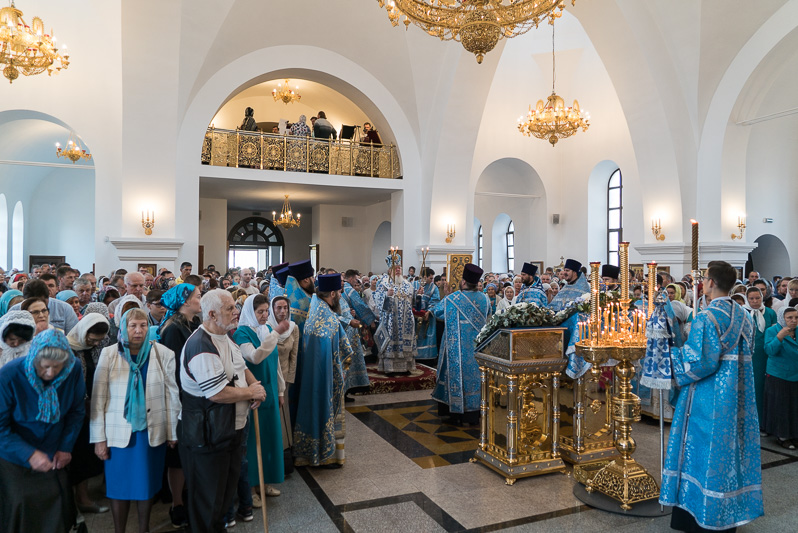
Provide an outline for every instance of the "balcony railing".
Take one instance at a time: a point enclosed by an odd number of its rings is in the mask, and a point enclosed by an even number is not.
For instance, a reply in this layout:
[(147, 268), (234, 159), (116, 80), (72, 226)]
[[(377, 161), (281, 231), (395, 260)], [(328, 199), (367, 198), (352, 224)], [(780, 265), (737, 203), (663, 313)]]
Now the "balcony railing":
[(395, 179), (402, 177), (397, 148), (393, 145), (377, 145), (341, 140), (326, 140), (286, 135), (208, 128), (202, 146), (201, 162), (208, 165), (219, 166), (348, 175)]

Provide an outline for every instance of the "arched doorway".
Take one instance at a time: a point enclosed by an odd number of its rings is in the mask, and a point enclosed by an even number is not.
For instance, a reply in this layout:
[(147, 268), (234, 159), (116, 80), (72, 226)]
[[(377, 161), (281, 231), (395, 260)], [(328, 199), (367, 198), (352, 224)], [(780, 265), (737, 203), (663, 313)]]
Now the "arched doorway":
[(228, 268), (235, 267), (255, 267), (257, 271), (263, 270), (274, 264), (282, 262), (284, 247), (284, 241), (281, 231), (269, 220), (262, 217), (250, 217), (242, 220), (232, 228), (228, 236)]
[(391, 246), (391, 221), (383, 221), (378, 227), (374, 235), (371, 256), (371, 271), (376, 274), (386, 272), (387, 270), (385, 259)]
[(785, 245), (779, 238), (771, 234), (763, 234), (754, 241), (759, 245), (750, 253), (752, 266), (751, 270), (755, 270), (759, 272), (760, 277), (771, 281), (773, 277), (777, 275), (784, 276), (789, 275), (791, 271), (789, 254)]

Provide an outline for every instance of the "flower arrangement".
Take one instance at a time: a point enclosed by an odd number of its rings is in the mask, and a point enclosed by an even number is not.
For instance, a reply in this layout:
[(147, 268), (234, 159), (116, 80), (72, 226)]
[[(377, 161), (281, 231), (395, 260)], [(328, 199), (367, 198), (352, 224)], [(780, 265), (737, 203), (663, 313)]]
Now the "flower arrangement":
[[(526, 302), (512, 305), (504, 312), (495, 314), (489, 318), (475, 340), (476, 345), (479, 345), (487, 339), (496, 331), (500, 329), (526, 327), (548, 327), (560, 325), (577, 312), (581, 297), (570, 303), (566, 308), (556, 313), (550, 309)], [(587, 299), (589, 308), (589, 294)]]

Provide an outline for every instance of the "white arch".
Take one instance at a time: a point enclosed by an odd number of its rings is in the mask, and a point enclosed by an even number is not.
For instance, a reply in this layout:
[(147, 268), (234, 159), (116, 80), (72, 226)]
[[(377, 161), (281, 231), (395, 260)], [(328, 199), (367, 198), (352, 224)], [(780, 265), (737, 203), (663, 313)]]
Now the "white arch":
[(22, 202), (18, 201), (14, 208), (12, 219), (12, 262), (11, 267), (19, 269), (24, 271), (24, 215)]
[(754, 241), (759, 245), (751, 252), (751, 258), (753, 265), (753, 269), (759, 272), (761, 278), (771, 281), (774, 275), (779, 275), (784, 276), (790, 274), (790, 257), (787, 248), (781, 239), (774, 235), (770, 234), (763, 234)]
[(9, 268), (8, 261), (8, 212), (7, 200), (5, 194), (0, 193), (0, 267), (7, 269)]
[[(279, 72), (313, 71), (334, 77), (356, 88), (382, 113), (394, 134), (400, 154), (404, 178), (403, 217), (394, 216), (394, 221), (401, 226), (418, 202), (420, 177), (422, 172), (418, 141), (410, 122), (393, 94), (372, 74), (350, 59), (333, 51), (308, 45), (282, 45), (260, 49), (243, 55), (221, 68), (202, 84), (187, 109), (181, 124), (177, 145), (177, 161), (178, 187), (193, 189), (198, 188), (198, 179), (203, 172), (199, 157), (201, 144), (208, 124), (222, 103), (241, 86), (264, 76), (272, 76)], [(199, 207), (198, 195), (178, 195), (176, 199), (175, 220), (194, 220)], [(401, 246), (407, 250), (413, 249), (419, 240), (420, 228), (414, 225), (405, 228)], [(185, 242), (183, 249), (192, 255), (197, 248), (197, 234), (182, 235)]]
[[(724, 191), (723, 166), (724, 147), (729, 119), (736, 102), (747, 81), (760, 63), (779, 42), (795, 29), (798, 18), (798, 0), (789, 0), (764, 23), (758, 29), (742, 48), (729, 65), (716, 89), (710, 102), (700, 141), (697, 164), (697, 198), (715, 198), (716, 202), (702, 202), (702, 232), (705, 220), (711, 238), (720, 238), (723, 232), (722, 223), (723, 219), (722, 206), (729, 199), (722, 196), (732, 191)], [(746, 190), (738, 188), (738, 194), (744, 196)]]
[(386, 220), (379, 225), (376, 230), (372, 241), (371, 254), (371, 263), (370, 270), (376, 274), (384, 272), (388, 269), (385, 262), (385, 258), (391, 245), (391, 222)]

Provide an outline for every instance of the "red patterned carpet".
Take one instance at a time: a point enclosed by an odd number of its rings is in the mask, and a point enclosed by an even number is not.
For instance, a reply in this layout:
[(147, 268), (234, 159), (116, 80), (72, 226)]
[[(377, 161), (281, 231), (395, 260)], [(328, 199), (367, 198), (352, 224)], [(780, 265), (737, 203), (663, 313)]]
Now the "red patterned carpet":
[(367, 369), (370, 382), (369, 392), (360, 394), (379, 394), (406, 391), (433, 389), (435, 385), (436, 375), (436, 369), (417, 363), (415, 369), (411, 371), (410, 376), (389, 377), (377, 371), (377, 364), (367, 364)]

